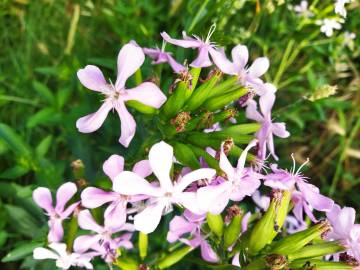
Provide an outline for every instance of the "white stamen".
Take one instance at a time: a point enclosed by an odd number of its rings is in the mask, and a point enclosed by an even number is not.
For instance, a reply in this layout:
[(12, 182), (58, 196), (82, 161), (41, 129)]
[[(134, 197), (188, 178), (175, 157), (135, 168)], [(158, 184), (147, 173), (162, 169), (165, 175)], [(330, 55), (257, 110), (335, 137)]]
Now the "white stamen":
[(212, 35), (215, 31), (216, 27), (216, 25), (217, 24), (213, 23), (210, 28), (206, 39), (205, 42), (206, 43), (208, 43), (209, 42)]
[(300, 166), (296, 172), (296, 176), (304, 166), (308, 163), (309, 163), (309, 158), (307, 158), (305, 162)]
[(162, 41), (161, 52), (165, 52), (165, 48), (167, 43), (166, 42), (165, 40)]

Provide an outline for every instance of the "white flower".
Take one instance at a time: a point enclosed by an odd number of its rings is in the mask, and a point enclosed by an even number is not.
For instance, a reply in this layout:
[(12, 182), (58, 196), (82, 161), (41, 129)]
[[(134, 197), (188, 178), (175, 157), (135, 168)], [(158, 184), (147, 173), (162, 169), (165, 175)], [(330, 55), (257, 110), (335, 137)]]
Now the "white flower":
[(302, 0), (299, 5), (295, 5), (293, 9), (298, 15), (306, 17), (312, 17), (314, 15), (308, 8), (308, 3), (306, 0)]
[(66, 244), (62, 243), (49, 243), (50, 250), (42, 247), (35, 248), (33, 251), (33, 255), (34, 259), (41, 260), (48, 259), (52, 259), (56, 260), (56, 267), (63, 269), (68, 269), (72, 266), (84, 267), (87, 269), (94, 269), (90, 261), (93, 257), (89, 254), (68, 253), (66, 249)]
[(348, 47), (352, 50), (354, 47), (354, 39), (356, 38), (356, 34), (355, 33), (346, 31), (344, 34), (343, 41), (343, 45)]
[(319, 22), (318, 22), (321, 26), (320, 31), (326, 35), (327, 37), (331, 37), (333, 35), (334, 31), (334, 29), (338, 29), (337, 30), (341, 29), (341, 22), (344, 22), (341, 20), (331, 19), (325, 18), (327, 19), (322, 20)]
[(335, 5), (335, 13), (340, 15), (345, 18), (347, 14), (347, 12), (345, 8), (345, 4), (351, 2), (351, 0), (336, 0)]

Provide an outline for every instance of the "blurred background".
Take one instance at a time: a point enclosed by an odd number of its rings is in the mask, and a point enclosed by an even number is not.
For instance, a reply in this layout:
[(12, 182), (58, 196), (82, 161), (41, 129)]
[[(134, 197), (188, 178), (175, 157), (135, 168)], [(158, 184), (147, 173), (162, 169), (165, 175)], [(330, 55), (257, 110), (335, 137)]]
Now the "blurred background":
[[(88, 64), (98, 65), (109, 78), (114, 78), (117, 53), (123, 44), (133, 39), (142, 47), (161, 46), (160, 31), (167, 31), (171, 36), (180, 37), (183, 31), (205, 37), (211, 24), (217, 23), (213, 41), (225, 46), (228, 53), (233, 46), (240, 43), (248, 45), (251, 61), (260, 56), (267, 56), (272, 63), (265, 79), (275, 84), (278, 89), (273, 117), (285, 121), (291, 134), (290, 138), (276, 141), (278, 155), (281, 159), (280, 166), (287, 168), (291, 166), (290, 154), (294, 152), (297, 160), (301, 164), (308, 156), (312, 162), (305, 172), (324, 194), (331, 195), (340, 204), (360, 208), (360, 147), (359, 143), (360, 113), (360, 41), (360, 4), (356, 0), (346, 6), (348, 13), (343, 22), (334, 12), (334, 1), (309, 1), (308, 13), (296, 11), (300, 1), (261, 0), (174, 0), (170, 1), (146, 0), (87, 0), (81, 1), (59, 0), (0, 0), (0, 227), (0, 257), (2, 261), (1, 269), (50, 269), (46, 263), (38, 264), (30, 257), (35, 240), (46, 236), (47, 225), (41, 212), (32, 202), (31, 193), (35, 186), (46, 186), (54, 189), (62, 183), (75, 177), (71, 163), (79, 159), (85, 164), (85, 181), (94, 183), (105, 180), (101, 165), (109, 155), (117, 153), (125, 156), (129, 166), (134, 162), (138, 144), (142, 139), (142, 128), (139, 124), (135, 139), (127, 152), (117, 141), (120, 126), (116, 116), (111, 116), (99, 131), (90, 135), (78, 133), (74, 123), (79, 117), (95, 110), (99, 103), (99, 97), (82, 87), (76, 78), (76, 70)], [(320, 32), (321, 19), (336, 18), (342, 26), (329, 37)], [(168, 45), (167, 49), (173, 51), (178, 61), (193, 57), (182, 49)], [(166, 91), (171, 79), (175, 77), (168, 68), (164, 68), (168, 81), (161, 81), (162, 88)], [(153, 76), (149, 59), (142, 69), (145, 79)], [(138, 115), (136, 121), (146, 121), (146, 117)]]

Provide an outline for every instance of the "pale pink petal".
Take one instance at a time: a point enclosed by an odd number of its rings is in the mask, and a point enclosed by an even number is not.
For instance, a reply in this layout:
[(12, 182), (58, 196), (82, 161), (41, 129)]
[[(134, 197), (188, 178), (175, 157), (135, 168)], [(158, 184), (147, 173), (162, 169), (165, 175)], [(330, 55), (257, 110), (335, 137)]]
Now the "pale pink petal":
[(273, 135), (274, 134), (270, 133), (269, 134), (267, 137), (267, 144), (269, 151), (276, 161), (277, 159), (278, 161), (278, 158), (276, 154), (275, 155), (274, 140)]
[(227, 157), (224, 152), (223, 145), (224, 147), (224, 143), (222, 143), (221, 148), (219, 164), (220, 168), (224, 171), (229, 179), (233, 179), (235, 174), (235, 170), (232, 165), (229, 161)]
[(271, 111), (275, 101), (275, 94), (271, 93), (266, 93), (259, 98), (259, 102), (260, 108), (262, 113), (265, 118), (269, 118), (268, 120), (270, 121), (271, 119), (270, 114), (271, 116)]
[(176, 182), (175, 189), (177, 191), (182, 191), (188, 186), (192, 183), (199, 180), (204, 179), (210, 180), (215, 176), (216, 172), (214, 169), (206, 168), (202, 168), (197, 170), (196, 170), (186, 174), (185, 176), (181, 177), (177, 184)]
[[(312, 211), (312, 208), (311, 210), (309, 206), (304, 200), (303, 202), (303, 208), (306, 214), (310, 219), (311, 221), (315, 223), (319, 221), (315, 218), (315, 217)], [(300, 219), (299, 221), (301, 221)]]
[(111, 102), (109, 101), (105, 101), (101, 106), (97, 112), (87, 115), (78, 119), (76, 123), (76, 127), (78, 128), (79, 132), (86, 133), (90, 133), (95, 131), (101, 127), (107, 116), (109, 112), (113, 107)]
[(236, 66), (240, 69), (244, 68), (246, 65), (248, 61), (249, 55), (247, 47), (245, 45), (241, 45), (239, 44), (233, 48), (231, 52), (233, 61)]
[(52, 250), (56, 251), (60, 256), (61, 257), (63, 258), (67, 256), (68, 255), (67, 251), (67, 247), (65, 243), (50, 243), (49, 246)]
[(120, 51), (118, 55), (117, 64), (117, 79), (114, 87), (118, 90), (122, 90), (125, 86), (126, 80), (138, 70), (143, 63), (145, 59), (145, 55), (140, 47), (131, 43), (127, 43), (129, 44), (124, 45)]
[(196, 225), (189, 223), (186, 219), (181, 216), (175, 216), (170, 222), (169, 227), (169, 231), (167, 235), (167, 241), (171, 243), (172, 243), (178, 240), (181, 236), (194, 230)]
[(257, 111), (257, 105), (255, 101), (253, 100), (248, 100), (246, 110), (246, 117), (249, 119), (254, 120), (258, 122), (262, 122), (264, 121), (264, 117)]
[(145, 178), (152, 174), (152, 170), (150, 164), (151, 163), (147, 160), (142, 160), (138, 162), (137, 162), (134, 166), (132, 171), (138, 175), (144, 178)]
[(341, 211), (341, 207), (337, 204), (334, 204), (333, 209), (332, 207), (331, 211), (327, 212), (326, 215), (328, 220), (333, 224), (337, 223), (338, 219), (338, 215), (339, 216)]
[(210, 185), (202, 188), (198, 189), (197, 194), (198, 203), (201, 210), (215, 214), (220, 214), (224, 210), (228, 203), (229, 199), (229, 194), (231, 187), (231, 183), (227, 181), (215, 186)]
[(70, 205), (62, 212), (60, 216), (61, 216), (61, 219), (65, 219), (69, 217), (80, 204), (80, 202), (76, 202)]
[(106, 203), (114, 201), (118, 199), (120, 195), (114, 192), (107, 192), (97, 188), (93, 187), (89, 187), (84, 190), (81, 194), (82, 205), (87, 208), (96, 208)]
[(128, 147), (135, 134), (136, 130), (136, 123), (133, 117), (128, 111), (125, 106), (125, 104), (121, 101), (115, 103), (115, 108), (120, 118), (121, 124), (121, 135), (119, 139), (119, 141), (124, 147)]
[(240, 262), (239, 258), (240, 254), (238, 251), (237, 254), (236, 252), (234, 256), (233, 256), (231, 264), (235, 266), (241, 267), (240, 266)]
[(206, 47), (200, 47), (199, 49), (199, 53), (197, 57), (190, 65), (190, 66), (195, 67), (208, 67), (212, 65), (212, 63), (209, 57), (209, 49)]
[(277, 136), (281, 138), (286, 138), (290, 136), (290, 134), (286, 129), (286, 124), (282, 122), (280, 123), (272, 123), (272, 133)]
[(202, 44), (201, 42), (194, 39), (190, 39), (184, 40), (174, 39), (169, 36), (166, 32), (162, 32), (161, 35), (163, 39), (167, 42), (175, 45), (178, 46), (186, 48), (194, 48), (198, 47)]
[(336, 229), (336, 232), (344, 237), (345, 236), (350, 236), (350, 234), (355, 223), (355, 219), (356, 215), (355, 209), (350, 207), (344, 207), (339, 214), (339, 216), (337, 218), (336, 228), (334, 228), (334, 230)]
[(33, 255), (34, 259), (38, 260), (51, 259), (57, 260), (59, 257), (59, 255), (54, 252), (42, 247), (38, 247), (33, 250)]
[(63, 211), (66, 204), (76, 193), (77, 192), (77, 188), (75, 184), (71, 182), (66, 182), (68, 183), (65, 183), (58, 188), (56, 195), (56, 205), (55, 210), (60, 213), (61, 212)]
[(334, 201), (327, 197), (320, 194), (318, 189), (314, 186), (310, 184), (302, 182), (297, 182), (298, 187), (302, 193), (306, 201), (315, 209), (319, 211), (330, 211), (334, 205)]
[(126, 209), (127, 203), (126, 199), (121, 201), (113, 202), (113, 203), (109, 205), (105, 211), (104, 216), (104, 221), (105, 227), (115, 233), (121, 230), (126, 221), (126, 216), (127, 214)]
[(113, 181), (113, 180), (116, 176), (117, 175), (124, 170), (124, 159), (122, 156), (113, 154), (115, 155), (111, 155), (104, 163), (103, 166), (103, 170), (106, 175)]
[(238, 160), (236, 171), (237, 174), (241, 174), (244, 168), (247, 155), (249, 150), (257, 144), (257, 140), (252, 140), (242, 152)]
[(59, 242), (62, 240), (64, 232), (63, 229), (62, 225), (62, 221), (59, 219), (53, 219), (55, 220), (50, 220), (49, 223), (50, 227), (48, 235), (48, 240), (50, 243), (55, 242)]
[(143, 104), (156, 108), (160, 108), (165, 101), (166, 101), (166, 97), (163, 93), (159, 88), (158, 86), (151, 82), (145, 82), (138, 85), (138, 86), (128, 90), (125, 90), (125, 95), (124, 93), (123, 99), (126, 101), (131, 100), (135, 100)]
[(215, 252), (211, 247), (206, 241), (207, 240), (203, 240), (201, 243), (200, 250), (201, 248), (201, 255), (204, 260), (208, 262), (215, 263), (219, 261), (219, 258)]
[(252, 215), (251, 212), (247, 212), (243, 217), (241, 224), (241, 232), (243, 233), (247, 231), (248, 227), (249, 219), (250, 219)]
[(102, 92), (107, 88), (107, 84), (105, 79), (101, 71), (98, 67), (92, 65), (88, 65), (83, 69), (78, 70), (77, 74), (78, 78), (82, 84), (83, 85), (87, 88), (94, 91)]
[(144, 194), (142, 195), (158, 196), (159, 194), (159, 188), (152, 185), (146, 180), (139, 176), (133, 172), (128, 171), (124, 171), (117, 176), (116, 177), (113, 183), (113, 190), (121, 194), (126, 195), (139, 195)]
[(237, 74), (237, 70), (235, 66), (232, 62), (228, 60), (224, 52), (212, 48), (208, 50), (210, 51), (209, 52), (213, 61), (215, 64), (223, 73), (231, 75), (235, 75)]
[(269, 61), (270, 60), (266, 57), (260, 57), (255, 60), (248, 70), (248, 72), (251, 76), (258, 77), (262, 76), (268, 69), (270, 64)]
[(246, 196), (251, 196), (259, 187), (261, 183), (260, 180), (252, 178), (247, 178), (249, 179), (239, 181), (239, 186), (231, 192), (231, 194), (230, 199), (234, 201), (240, 201)]
[(52, 213), (54, 210), (52, 204), (52, 198), (50, 190), (48, 188), (40, 187), (38, 188), (36, 188), (33, 192), (33, 199), (36, 204), (40, 207), (44, 209), (47, 213)]
[(165, 204), (161, 202), (156, 203), (148, 206), (141, 212), (137, 214), (134, 218), (134, 223), (135, 229), (144, 233), (149, 234), (147, 233), (152, 233), (157, 227), (160, 222), (163, 211), (166, 205)]
[(101, 238), (101, 235), (81, 235), (74, 240), (74, 245), (73, 247), (75, 252), (79, 253), (83, 253), (91, 248), (96, 244), (98, 243)]
[(166, 191), (172, 191), (173, 185), (170, 178), (170, 171), (172, 166), (173, 160), (173, 148), (168, 144), (162, 141), (161, 142), (154, 144), (151, 148), (149, 152), (149, 161), (153, 172), (158, 179), (160, 183), (161, 188)]
[(161, 55), (161, 51), (160, 49), (148, 48), (143, 48), (143, 52), (146, 53), (144, 54), (152, 58), (153, 59), (159, 58), (158, 57), (160, 53)]
[(90, 230), (98, 233), (102, 233), (104, 229), (103, 228), (103, 227), (96, 223), (96, 222), (91, 214), (89, 210), (83, 210), (79, 213), (78, 217), (78, 221), (79, 227), (85, 230)]
[(186, 68), (175, 60), (170, 54), (167, 54), (167, 60), (169, 64), (175, 73), (179, 73), (187, 70), (186, 69)]
[(182, 192), (179, 196), (178, 194), (179, 203), (188, 210), (195, 214), (200, 215), (205, 213), (207, 212), (199, 208), (199, 206), (197, 202), (197, 194), (194, 192)]

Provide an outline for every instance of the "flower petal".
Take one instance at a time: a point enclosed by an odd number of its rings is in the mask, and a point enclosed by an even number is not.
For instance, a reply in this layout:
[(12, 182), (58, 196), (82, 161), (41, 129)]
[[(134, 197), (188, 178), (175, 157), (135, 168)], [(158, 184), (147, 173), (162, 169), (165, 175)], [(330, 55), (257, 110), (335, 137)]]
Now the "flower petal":
[(215, 214), (220, 214), (224, 210), (228, 203), (229, 199), (229, 192), (232, 184), (228, 181), (227, 181), (215, 186), (211, 185), (198, 189), (197, 194), (198, 203), (201, 210)]
[(92, 65), (88, 65), (83, 69), (78, 70), (77, 75), (82, 85), (91, 90), (100, 92), (105, 91), (103, 90), (107, 88), (107, 84), (102, 72), (101, 71), (98, 67)]
[(105, 211), (104, 216), (104, 223), (106, 228), (110, 230), (114, 233), (120, 231), (125, 223), (126, 221), (126, 217), (127, 213), (126, 210), (127, 203), (126, 199), (121, 201), (113, 202), (113, 203), (109, 205)]
[(219, 261), (219, 258), (215, 252), (211, 247), (206, 241), (204, 238), (201, 242), (201, 246), (200, 247), (201, 251), (201, 255), (204, 260), (208, 262), (215, 263)]
[(195, 48), (200, 46), (201, 44), (201, 42), (194, 39), (189, 39), (185, 40), (175, 39), (171, 38), (166, 32), (163, 32), (159, 35), (161, 35), (163, 39), (167, 42), (175, 45), (178, 46), (186, 48)]
[(271, 121), (271, 111), (275, 101), (275, 94), (271, 93), (266, 93), (259, 98), (259, 102), (260, 108), (262, 113), (265, 118), (270, 118), (267, 120)]
[(87, 251), (88, 250), (100, 240), (101, 236), (99, 235), (80, 235), (82, 236), (78, 236), (74, 241), (74, 243), (73, 247), (75, 252), (79, 253), (83, 253)]
[(114, 192), (108, 192), (104, 191), (101, 189), (93, 187), (89, 187), (84, 190), (81, 194), (82, 205), (87, 208), (96, 208), (106, 203), (114, 201), (118, 199), (120, 195)]
[(125, 172), (120, 173), (115, 179), (113, 183), (113, 190), (121, 194), (126, 195), (143, 195), (158, 196), (159, 194), (159, 188), (155, 187), (152, 185), (146, 180), (136, 174), (136, 173), (128, 171), (123, 171)]
[(33, 192), (33, 199), (36, 204), (40, 207), (44, 209), (47, 213), (52, 213), (54, 210), (52, 204), (52, 198), (50, 190), (48, 188), (40, 187), (38, 188), (36, 188)]
[(166, 97), (156, 84), (155, 84), (151, 82), (145, 82), (138, 85), (138, 86), (131, 89), (126, 90), (125, 89), (126, 93), (123, 97), (125, 101), (131, 100), (135, 100), (143, 104), (156, 108), (160, 108), (165, 101), (166, 101)]
[(320, 194), (318, 189), (314, 186), (310, 184), (299, 181), (298, 180), (297, 185), (298, 187), (302, 193), (306, 201), (315, 209), (319, 211), (324, 211), (326, 212), (331, 210), (334, 204), (334, 201), (327, 197)]
[(145, 56), (142, 49), (138, 46), (132, 43), (127, 43), (129, 44), (124, 45), (120, 51), (118, 55), (117, 64), (117, 79), (114, 87), (118, 90), (122, 90), (125, 86), (126, 80), (138, 70), (145, 60)]
[(115, 108), (120, 118), (121, 124), (121, 135), (119, 139), (119, 141), (124, 147), (128, 147), (135, 134), (136, 130), (136, 123), (133, 117), (128, 111), (125, 106), (125, 105), (122, 101), (118, 101), (120, 102), (115, 103)]
[(170, 54), (167, 54), (167, 60), (169, 64), (175, 73), (179, 73), (187, 70), (186, 69), (186, 68), (175, 60)]
[(173, 160), (173, 148), (168, 144), (162, 141), (161, 142), (154, 144), (151, 148), (149, 152), (149, 161), (153, 172), (158, 179), (160, 183), (161, 188), (166, 191), (172, 191), (173, 185), (170, 178), (170, 171), (172, 166)]
[(221, 148), (219, 164), (220, 168), (225, 172), (231, 182), (235, 175), (235, 170), (232, 165), (229, 161), (227, 157), (224, 152), (224, 143), (222, 143)]
[(79, 227), (85, 230), (90, 230), (98, 233), (102, 233), (103, 231), (103, 227), (96, 223), (96, 222), (91, 214), (89, 210), (83, 210), (79, 213), (78, 218), (78, 223)]
[(203, 179), (211, 179), (215, 176), (216, 172), (214, 169), (206, 168), (202, 168), (191, 172), (180, 178), (179, 182), (177, 184), (176, 182), (175, 189), (177, 191), (181, 191), (185, 190), (186, 187), (195, 181), (197, 181)]
[(194, 192), (183, 192), (177, 196), (178, 200), (179, 200), (178, 203), (179, 203), (185, 208), (195, 214), (200, 215), (204, 214), (207, 212), (199, 208), (199, 206), (197, 202), (197, 194)]
[(57, 260), (59, 257), (59, 255), (52, 251), (48, 249), (42, 247), (38, 247), (33, 250), (33, 258), (37, 260), (50, 259), (52, 259)]
[(272, 123), (272, 133), (277, 136), (281, 138), (286, 138), (290, 136), (290, 134), (286, 129), (286, 124), (282, 122), (280, 123)]
[(233, 48), (231, 52), (233, 61), (236, 66), (240, 69), (243, 69), (246, 65), (248, 61), (249, 55), (249, 53), (247, 48), (245, 45), (241, 45), (239, 44)]
[(170, 222), (169, 227), (169, 231), (167, 235), (167, 238), (168, 242), (172, 243), (176, 241), (183, 235), (187, 233), (191, 232), (195, 229), (196, 225), (189, 222), (183, 217), (181, 216), (175, 216)]
[(142, 232), (147, 234), (153, 232), (157, 227), (160, 222), (163, 211), (165, 207), (165, 204), (161, 202), (156, 203), (148, 206), (141, 212), (137, 214), (134, 218), (134, 223), (135, 229)]
[(257, 109), (257, 105), (255, 101), (253, 100), (248, 100), (246, 110), (246, 117), (249, 119), (254, 120), (258, 122), (262, 122), (264, 121), (264, 117), (259, 113)]
[(236, 75), (237, 73), (237, 69), (233, 63), (227, 59), (227, 58), (224, 52), (220, 50), (217, 50), (213, 48), (212, 48), (208, 50), (210, 51), (209, 52), (213, 61), (215, 64), (223, 73), (231, 75)]
[(152, 170), (150, 164), (151, 163), (147, 160), (142, 160), (138, 162), (137, 162), (134, 166), (132, 171), (138, 175), (144, 178), (145, 178), (152, 174)]
[(246, 147), (242, 152), (238, 160), (236, 171), (237, 174), (241, 174), (244, 168), (247, 155), (249, 150), (257, 144), (257, 140), (252, 140)]
[(76, 194), (77, 190), (77, 188), (75, 184), (71, 182), (66, 182), (68, 183), (65, 183), (58, 188), (56, 195), (56, 205), (55, 210), (59, 213), (63, 212), (65, 206), (68, 201)]
[(268, 69), (270, 64), (269, 61), (270, 60), (266, 57), (262, 57), (255, 59), (255, 60), (248, 70), (248, 72), (251, 76), (258, 77), (262, 76)]
[(59, 219), (49, 220), (49, 226), (48, 241), (51, 243), (55, 242), (56, 243), (61, 241), (64, 233), (62, 225), (62, 220)]
[(116, 176), (117, 175), (124, 170), (124, 159), (122, 156), (118, 155), (112, 155), (104, 162), (103, 166), (103, 170), (106, 175), (113, 181), (113, 180)]
[(93, 113), (85, 116), (78, 119), (76, 123), (76, 127), (78, 128), (79, 132), (86, 133), (90, 133), (95, 131), (100, 128), (103, 123), (105, 120), (109, 112), (113, 107), (111, 102), (109, 101), (105, 101), (101, 106), (97, 112)]
[(204, 67), (208, 67), (212, 65), (212, 63), (209, 57), (209, 51), (208, 47), (200, 47), (199, 49), (199, 53), (197, 57), (190, 65), (190, 66), (195, 67), (199, 67), (197, 68)]

